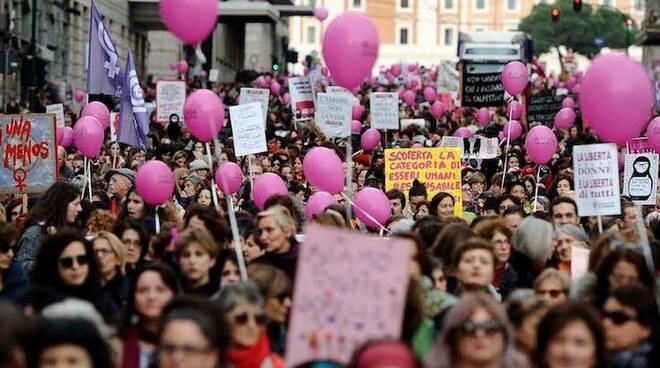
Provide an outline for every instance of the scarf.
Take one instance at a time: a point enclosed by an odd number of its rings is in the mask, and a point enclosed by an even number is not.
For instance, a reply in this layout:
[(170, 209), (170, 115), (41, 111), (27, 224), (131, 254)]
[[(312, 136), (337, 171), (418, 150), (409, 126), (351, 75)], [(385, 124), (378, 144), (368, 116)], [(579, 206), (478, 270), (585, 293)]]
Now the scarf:
[(270, 352), (270, 343), (265, 331), (263, 331), (255, 345), (250, 347), (239, 347), (230, 349), (227, 355), (228, 360), (233, 367), (238, 368), (260, 368), (266, 359), (272, 359), (271, 367), (283, 367), (283, 363), (278, 356)]

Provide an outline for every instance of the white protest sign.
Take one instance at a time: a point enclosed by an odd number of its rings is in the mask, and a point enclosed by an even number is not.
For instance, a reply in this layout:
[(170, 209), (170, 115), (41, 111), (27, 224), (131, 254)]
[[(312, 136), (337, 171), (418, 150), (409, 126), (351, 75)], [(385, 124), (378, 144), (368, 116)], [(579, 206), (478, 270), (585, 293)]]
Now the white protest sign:
[(359, 102), (358, 98), (354, 96), (351, 92), (344, 88), (339, 86), (329, 86), (325, 89), (327, 93), (344, 93), (348, 94), (351, 102), (351, 105), (355, 105), (359, 104)]
[(582, 247), (573, 246), (571, 249), (571, 260), (570, 264), (571, 270), (571, 279), (574, 281), (580, 280), (582, 276), (588, 272), (590, 250)]
[(263, 121), (261, 104), (257, 102), (229, 107), (230, 113), (232, 133), (234, 140), (234, 150), (237, 157), (264, 152), (267, 152), (267, 146), (264, 126)]
[(406, 128), (412, 125), (416, 125), (420, 127), (421, 128), (425, 128), (426, 126), (426, 121), (423, 119), (401, 119), (400, 121), (401, 125), (400, 130), (401, 128), (401, 131), (405, 130)]
[(46, 108), (46, 112), (49, 113), (54, 113), (56, 116), (56, 122), (58, 127), (64, 127), (65, 123), (64, 118), (64, 110), (63, 105), (64, 104), (60, 103), (59, 104), (55, 104), (47, 105)]
[(441, 147), (457, 147), (461, 149), (461, 159), (492, 159), (497, 157), (497, 150), (499, 146), (498, 138), (490, 138), (475, 136), (469, 138), (465, 138), (450, 136), (443, 136), (441, 143)]
[(312, 93), (312, 88), (307, 77), (295, 77), (288, 79), (290, 99), (291, 101), (291, 108), (295, 121), (302, 121), (311, 120), (314, 116), (314, 97)]
[(345, 93), (320, 93), (317, 94), (316, 121), (317, 124), (328, 138), (338, 137), (341, 138), (351, 136), (352, 108), (349, 102), (349, 96)]
[(573, 148), (573, 160), (575, 176), (575, 190), (579, 216), (617, 215), (621, 214), (618, 166), (618, 159), (616, 145), (612, 144), (594, 144), (590, 145), (578, 145)]
[(246, 88), (240, 88), (240, 95), (239, 99), (240, 105), (256, 102), (260, 103), (262, 110), (263, 123), (264, 127), (266, 126), (269, 102), (270, 89)]
[(169, 122), (172, 115), (177, 115), (171, 119), (175, 122), (182, 122), (184, 119), (183, 111), (186, 94), (186, 90), (185, 81), (173, 80), (161, 80), (156, 83), (156, 120), (159, 122)]
[(370, 105), (371, 127), (378, 129), (391, 130), (399, 130), (399, 98), (398, 93), (375, 92), (370, 94)]
[(219, 70), (217, 69), (210, 69), (209, 72), (208, 76), (208, 80), (211, 82), (218, 82), (219, 74)]
[(656, 195), (658, 176), (658, 155), (653, 153), (645, 153), (643, 154), (631, 154), (625, 155), (624, 179), (623, 184), (624, 185), (623, 194), (631, 197), (632, 201), (638, 205), (656, 205)]

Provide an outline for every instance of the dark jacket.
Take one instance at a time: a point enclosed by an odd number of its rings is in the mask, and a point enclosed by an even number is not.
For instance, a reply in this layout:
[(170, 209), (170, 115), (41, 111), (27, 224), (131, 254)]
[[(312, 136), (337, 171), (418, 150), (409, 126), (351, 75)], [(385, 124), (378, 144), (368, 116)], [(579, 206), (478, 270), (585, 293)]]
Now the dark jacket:
[(107, 296), (115, 305), (121, 309), (125, 306), (127, 301), (130, 287), (128, 277), (117, 274), (114, 278), (103, 286), (102, 290)]
[(29, 282), (22, 268), (18, 262), (13, 261), (8, 269), (2, 277), (2, 285), (0, 291), (0, 300), (13, 302), (20, 305), (24, 305), (24, 298), (29, 288)]
[(16, 258), (19, 263), (22, 267), (26, 275), (29, 275), (33, 267), (40, 242), (44, 233), (44, 227), (41, 225), (32, 225), (25, 230), (19, 239), (17, 243), (18, 252)]
[(292, 283), (295, 282), (295, 278), (297, 267), (297, 260), (300, 249), (300, 245), (295, 238), (291, 240), (291, 247), (287, 253), (268, 253), (254, 260), (255, 263), (269, 264), (278, 268), (285, 272), (290, 279)]

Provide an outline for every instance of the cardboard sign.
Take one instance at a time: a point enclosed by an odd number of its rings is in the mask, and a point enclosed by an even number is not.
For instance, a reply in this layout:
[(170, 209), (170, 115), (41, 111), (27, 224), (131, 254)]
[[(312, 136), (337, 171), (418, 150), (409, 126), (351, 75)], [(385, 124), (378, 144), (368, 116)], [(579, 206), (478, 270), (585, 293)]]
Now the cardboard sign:
[(504, 105), (504, 89), (501, 82), (501, 71), (493, 72), (486, 72), (472, 71), (478, 67), (469, 63), (465, 63), (462, 76), (462, 106), (469, 107), (492, 107)]
[(550, 95), (546, 96), (532, 96), (527, 99), (526, 107), (527, 119), (528, 122), (539, 122), (551, 128), (554, 126), (554, 119), (556, 114), (561, 110), (563, 101), (563, 100), (570, 96), (575, 102), (575, 110), (576, 114), (579, 114), (579, 110), (577, 98), (574, 94), (568, 94), (566, 95), (558, 95), (554, 96)]
[(47, 105), (46, 108), (46, 112), (48, 113), (52, 113), (56, 114), (56, 120), (57, 126), (62, 127), (66, 126), (65, 125), (64, 110), (63, 103), (58, 104)]
[(183, 122), (184, 120), (183, 110), (186, 96), (186, 88), (185, 81), (173, 80), (161, 80), (156, 83), (156, 120), (159, 122), (170, 122), (172, 117), (172, 121), (179, 122)]
[(312, 92), (312, 88), (307, 77), (295, 77), (288, 79), (291, 107), (295, 121), (304, 121), (311, 120), (314, 116), (314, 112), (315, 108), (314, 103), (314, 96)]
[(462, 167), (460, 150), (455, 147), (446, 147), (444, 148), (423, 148), (389, 149), (385, 150), (385, 182), (386, 190), (397, 189), (402, 191), (406, 196), (415, 179), (424, 184), (427, 190), (429, 201), (436, 193), (443, 192), (451, 194), (455, 200), (454, 212), (456, 216), (462, 216), (462, 208), (461, 171)]
[(401, 119), (400, 121), (401, 127), (401, 131), (405, 130), (407, 128), (412, 125), (416, 125), (423, 129), (424, 128), (426, 127), (426, 121), (423, 119)]
[(347, 137), (351, 136), (352, 108), (350, 104), (349, 97), (346, 93), (317, 93), (316, 117), (315, 119), (317, 124), (328, 138), (340, 137), (339, 138)]
[(57, 180), (57, 152), (55, 115), (51, 114), (26, 114), (24, 115), (0, 115), (0, 155), (1, 159), (0, 174), (0, 193), (43, 193)]
[(375, 92), (370, 94), (370, 103), (371, 127), (378, 129), (389, 130), (399, 130), (399, 98), (398, 93)]
[(208, 76), (208, 80), (211, 82), (218, 82), (219, 74), (219, 70), (217, 69), (210, 69), (209, 72)]
[(497, 157), (497, 151), (499, 146), (499, 142), (498, 138), (490, 138), (474, 136), (470, 138), (465, 138), (450, 136), (443, 136), (441, 143), (441, 147), (458, 147), (460, 150), (462, 159), (492, 159)]
[(259, 101), (247, 104), (241, 104), (237, 106), (233, 106), (229, 108), (231, 121), (232, 134), (234, 138), (234, 150), (237, 157), (264, 152), (267, 152), (267, 146), (265, 132), (263, 125), (262, 107)]
[(646, 153), (644, 154), (628, 154), (624, 156), (625, 164), (623, 186), (624, 184), (623, 194), (631, 197), (632, 201), (638, 205), (656, 205), (656, 196), (658, 176), (658, 155), (653, 153)]
[(287, 338), (286, 365), (291, 367), (312, 361), (331, 361), (347, 365), (356, 349), (368, 341), (388, 338), (397, 340), (400, 336), (409, 275), (410, 254), (410, 241), (393, 238), (377, 238), (353, 232), (332, 229), (316, 225), (310, 225), (305, 227), (305, 246), (300, 249), (291, 316)]
[(244, 88), (240, 88), (240, 94), (239, 101), (241, 105), (256, 102), (260, 103), (262, 109), (263, 125), (266, 128), (269, 102), (270, 89)]
[(117, 134), (119, 127), (119, 116), (120, 116), (118, 112), (110, 112), (110, 138), (111, 142), (116, 142), (117, 140)]
[(620, 203), (620, 198), (617, 146), (613, 144), (593, 144), (591, 145), (578, 145), (573, 147), (573, 162), (574, 166), (576, 199), (579, 216), (617, 215), (621, 214)]

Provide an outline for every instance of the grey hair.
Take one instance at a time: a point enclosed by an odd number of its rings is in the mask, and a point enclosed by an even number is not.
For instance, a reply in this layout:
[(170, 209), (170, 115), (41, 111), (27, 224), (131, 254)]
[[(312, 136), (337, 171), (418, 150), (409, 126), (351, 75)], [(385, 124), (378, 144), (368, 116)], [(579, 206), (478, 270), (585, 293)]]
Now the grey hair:
[(555, 229), (553, 237), (556, 241), (560, 235), (564, 234), (569, 236), (577, 241), (588, 242), (589, 239), (585, 231), (580, 227), (576, 225), (572, 224), (561, 224), (555, 226)]
[(537, 277), (534, 282), (534, 290), (536, 291), (545, 280), (551, 279), (555, 279), (559, 280), (562, 288), (567, 295), (569, 294), (571, 281), (568, 276), (564, 273), (554, 268), (548, 268), (541, 272)]
[(100, 335), (107, 339), (113, 336), (115, 333), (114, 329), (108, 326), (92, 304), (83, 300), (73, 298), (69, 298), (60, 302), (52, 304), (42, 310), (43, 317), (50, 319), (83, 319), (94, 325)]
[(526, 217), (519, 225), (512, 239), (512, 244), (513, 248), (528, 257), (534, 261), (541, 262), (545, 260), (545, 255), (551, 243), (553, 235), (553, 229), (551, 224), (547, 221), (532, 217)]
[(264, 303), (264, 300), (257, 286), (252, 281), (242, 281), (235, 284), (223, 286), (217, 299), (218, 306), (220, 307), (222, 313), (225, 315), (231, 311), (240, 303), (244, 301), (263, 307)]

